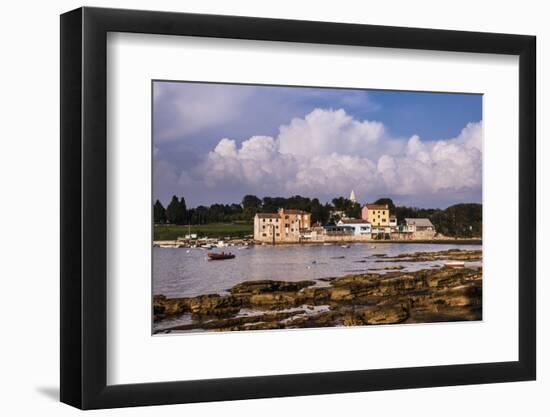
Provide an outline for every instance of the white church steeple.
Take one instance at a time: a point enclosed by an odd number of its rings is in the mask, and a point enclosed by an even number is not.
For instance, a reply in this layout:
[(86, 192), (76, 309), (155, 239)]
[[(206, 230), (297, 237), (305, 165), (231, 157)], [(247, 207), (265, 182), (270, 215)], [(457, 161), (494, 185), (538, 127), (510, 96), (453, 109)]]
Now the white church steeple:
[(353, 202), (354, 203), (356, 203), (357, 202), (356, 197), (354, 190), (352, 190), (350, 194), (349, 200)]

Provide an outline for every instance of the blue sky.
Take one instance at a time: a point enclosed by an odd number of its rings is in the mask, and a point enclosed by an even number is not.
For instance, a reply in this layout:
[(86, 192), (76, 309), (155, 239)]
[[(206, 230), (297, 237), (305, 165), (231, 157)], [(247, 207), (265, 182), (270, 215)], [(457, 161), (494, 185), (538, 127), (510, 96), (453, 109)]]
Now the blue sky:
[(482, 95), (267, 86), (155, 81), (153, 91), (154, 197), (166, 203), (173, 194), (184, 196), (189, 205), (239, 202), (244, 194), (252, 193), (259, 196), (290, 195), (299, 194), (327, 201), (339, 195), (348, 195), (352, 187), (363, 203), (384, 196), (390, 196), (399, 203), (423, 207), (442, 207), (459, 202), (481, 202), (481, 141)]
[(443, 138), (451, 138), (457, 136), (465, 125), (469, 122), (482, 120), (482, 100), (480, 95), (468, 94), (428, 93), (405, 92), (373, 91), (368, 94), (374, 102), (379, 104), (379, 109), (376, 113), (376, 118), (385, 124), (396, 136), (408, 136), (416, 134), (426, 140), (435, 140)]

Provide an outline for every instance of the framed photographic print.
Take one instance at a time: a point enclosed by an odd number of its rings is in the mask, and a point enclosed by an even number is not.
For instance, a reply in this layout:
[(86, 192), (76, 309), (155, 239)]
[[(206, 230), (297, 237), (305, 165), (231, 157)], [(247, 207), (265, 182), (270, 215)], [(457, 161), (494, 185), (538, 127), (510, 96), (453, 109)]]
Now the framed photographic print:
[(144, 11), (82, 8), (61, 15), (61, 239), (61, 401), (85, 409), (531, 380), (536, 376), (535, 257), (535, 38), (530, 36)]

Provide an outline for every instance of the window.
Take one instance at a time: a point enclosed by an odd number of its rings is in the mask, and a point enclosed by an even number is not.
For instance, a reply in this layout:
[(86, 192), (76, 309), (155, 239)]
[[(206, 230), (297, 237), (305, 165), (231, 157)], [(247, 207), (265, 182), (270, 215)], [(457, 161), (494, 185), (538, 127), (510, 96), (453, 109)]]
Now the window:
[(386, 222), (386, 219), (384, 218), (383, 217), (382, 222)]
[(280, 235), (280, 233), (276, 233), (276, 236), (279, 237)]
[(264, 225), (263, 224), (262, 229), (265, 229), (266, 226)]
[(289, 228), (290, 225), (287, 223), (285, 224), (285, 228)]
[(265, 222), (265, 218), (261, 220), (263, 221), (261, 222)]
[(287, 215), (285, 215), (285, 219), (289, 219), (289, 216)]
[(279, 229), (279, 226), (277, 224), (276, 229)]
[(265, 237), (266, 237), (266, 233), (263, 233), (262, 236)]
[(272, 222), (272, 219), (270, 217), (269, 222)]

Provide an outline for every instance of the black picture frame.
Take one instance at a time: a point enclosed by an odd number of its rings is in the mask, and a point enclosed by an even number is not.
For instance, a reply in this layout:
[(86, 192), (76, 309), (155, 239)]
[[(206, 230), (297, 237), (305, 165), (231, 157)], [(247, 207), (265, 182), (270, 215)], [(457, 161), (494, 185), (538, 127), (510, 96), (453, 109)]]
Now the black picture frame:
[[(82, 409), (89, 409), (337, 393), (534, 380), (536, 376), (536, 222), (536, 38), (531, 36), (288, 20), (96, 8), (84, 7), (61, 15), (61, 310), (61, 401)], [(522, 226), (519, 231), (519, 361), (505, 362), (265, 376), (107, 386), (107, 275), (107, 180), (106, 41), (108, 32), (120, 32), (328, 44), (514, 55), (519, 56), (519, 214)]]

